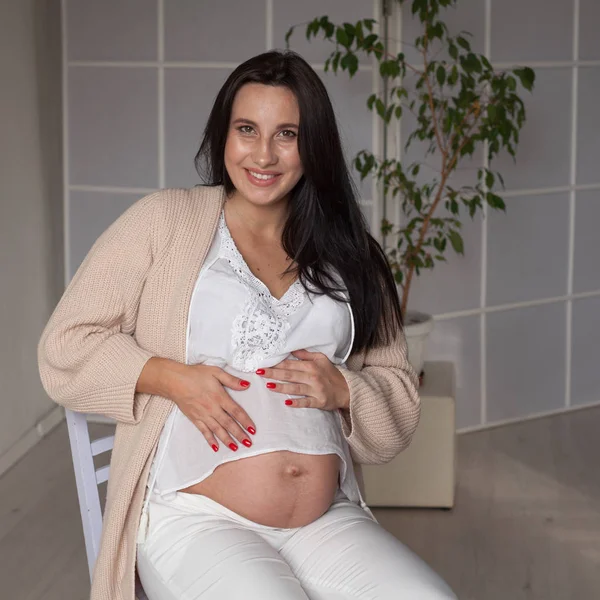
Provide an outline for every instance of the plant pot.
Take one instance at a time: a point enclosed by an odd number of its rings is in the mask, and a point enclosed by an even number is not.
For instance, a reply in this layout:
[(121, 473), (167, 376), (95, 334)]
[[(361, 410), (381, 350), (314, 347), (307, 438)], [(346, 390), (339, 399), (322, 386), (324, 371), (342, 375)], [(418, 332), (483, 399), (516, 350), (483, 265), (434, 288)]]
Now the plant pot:
[(434, 320), (431, 315), (414, 311), (407, 311), (404, 321), (404, 330), (408, 348), (408, 355), (409, 361), (419, 376), (422, 373), (425, 357), (426, 342), (434, 326)]

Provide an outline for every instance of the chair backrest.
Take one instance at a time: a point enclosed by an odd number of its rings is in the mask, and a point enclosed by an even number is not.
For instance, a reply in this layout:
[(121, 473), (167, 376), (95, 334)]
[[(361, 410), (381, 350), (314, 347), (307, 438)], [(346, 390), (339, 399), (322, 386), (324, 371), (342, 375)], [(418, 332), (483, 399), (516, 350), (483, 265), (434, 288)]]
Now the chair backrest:
[(114, 436), (107, 436), (91, 441), (89, 433), (87, 420), (85, 414), (75, 412), (66, 409), (66, 417), (73, 461), (78, 496), (83, 528), (89, 572), (91, 577), (99, 549), (102, 526), (102, 513), (98, 485), (108, 480), (110, 466), (106, 466), (95, 469), (93, 457), (113, 449), (114, 441)]
[[(98, 485), (108, 481), (110, 469), (109, 465), (96, 469), (94, 464), (93, 457), (112, 450), (114, 443), (114, 436), (105, 436), (92, 441), (90, 437), (86, 415), (66, 409), (66, 418), (71, 449), (86, 550), (90, 581), (99, 550), (103, 521)], [(137, 600), (148, 600), (139, 580), (136, 576), (135, 592)]]

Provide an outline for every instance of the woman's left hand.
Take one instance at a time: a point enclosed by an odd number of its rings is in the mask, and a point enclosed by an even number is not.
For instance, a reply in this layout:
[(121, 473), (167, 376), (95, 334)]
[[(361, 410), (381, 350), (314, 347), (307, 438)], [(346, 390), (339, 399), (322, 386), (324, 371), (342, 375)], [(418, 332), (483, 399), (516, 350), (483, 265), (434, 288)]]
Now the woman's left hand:
[(273, 391), (288, 395), (302, 396), (299, 398), (285, 399), (286, 406), (300, 408), (317, 408), (330, 411), (341, 409), (348, 409), (350, 398), (349, 388), (344, 377), (328, 358), (322, 353), (299, 350), (291, 353), (300, 360), (284, 360), (273, 367), (257, 370), (257, 374), (277, 382), (267, 382), (267, 387)]

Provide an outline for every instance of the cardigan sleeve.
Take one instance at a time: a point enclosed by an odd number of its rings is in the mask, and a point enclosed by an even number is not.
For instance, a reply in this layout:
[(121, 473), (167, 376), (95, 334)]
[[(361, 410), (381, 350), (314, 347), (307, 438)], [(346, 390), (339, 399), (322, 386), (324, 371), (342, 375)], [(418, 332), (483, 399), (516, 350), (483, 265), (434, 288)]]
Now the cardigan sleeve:
[(138, 305), (147, 274), (153, 262), (155, 222), (153, 218), (158, 192), (141, 199), (126, 211), (99, 237), (69, 284), (45, 328), (38, 345), (38, 360), (40, 376), (44, 389), (55, 402), (75, 411), (101, 414), (125, 423), (138, 423), (150, 395), (135, 393), (137, 381), (146, 362), (152, 357), (153, 353), (139, 346), (134, 337)]
[(350, 400), (349, 409), (340, 411), (342, 427), (355, 462), (363, 464), (382, 464), (388, 462), (409, 445), (420, 418), (420, 400), (418, 392), (418, 378), (407, 359), (407, 348), (404, 334), (400, 333), (392, 344), (385, 347), (371, 348), (364, 355), (364, 362), (360, 370), (352, 370), (352, 356), (348, 361), (349, 369), (340, 369), (347, 382), (350, 392)]

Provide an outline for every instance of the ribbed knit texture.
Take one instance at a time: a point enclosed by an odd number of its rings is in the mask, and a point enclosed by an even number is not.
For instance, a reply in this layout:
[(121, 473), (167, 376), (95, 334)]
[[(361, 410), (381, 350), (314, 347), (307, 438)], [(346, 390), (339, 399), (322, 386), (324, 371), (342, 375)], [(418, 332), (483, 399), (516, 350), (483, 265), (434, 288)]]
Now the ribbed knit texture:
[[(168, 189), (149, 195), (132, 206), (98, 239), (72, 280), (44, 330), (38, 348), (40, 374), (45, 390), (54, 401), (73, 410), (110, 416), (117, 421), (101, 546), (94, 573), (90, 600), (135, 600), (134, 586), (137, 531), (149, 469), (164, 424), (172, 404), (168, 399), (135, 392), (136, 382), (147, 360), (154, 355), (185, 363), (187, 319), (192, 290), (213, 237), (225, 198), (222, 187), (198, 187), (190, 189)], [(350, 388), (350, 408), (340, 419), (356, 463), (374, 464), (387, 462), (408, 445), (419, 420), (419, 401), (416, 376), (407, 361), (405, 339), (401, 335), (392, 346), (351, 355), (343, 374)], [(356, 466), (357, 478), (361, 480), (360, 468)]]

